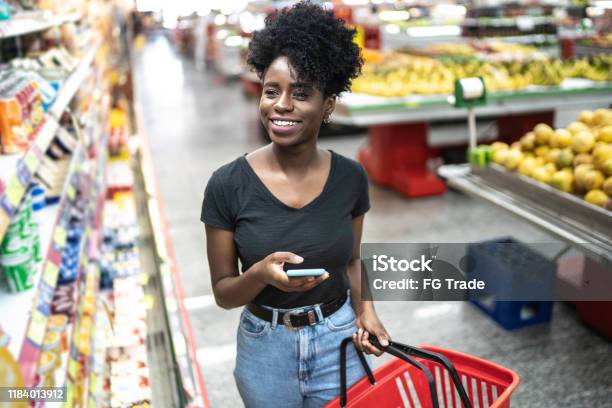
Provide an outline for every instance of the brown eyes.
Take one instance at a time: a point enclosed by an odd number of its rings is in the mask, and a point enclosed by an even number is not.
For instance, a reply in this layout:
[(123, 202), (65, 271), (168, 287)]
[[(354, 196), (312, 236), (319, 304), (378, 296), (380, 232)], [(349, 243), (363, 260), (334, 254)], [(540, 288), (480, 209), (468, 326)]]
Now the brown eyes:
[[(306, 92), (297, 90), (293, 92), (292, 96), (296, 99), (300, 100), (304, 100), (307, 99), (308, 95)], [(266, 89), (263, 94), (267, 97), (272, 98), (276, 97), (279, 93), (277, 90), (273, 89)]]

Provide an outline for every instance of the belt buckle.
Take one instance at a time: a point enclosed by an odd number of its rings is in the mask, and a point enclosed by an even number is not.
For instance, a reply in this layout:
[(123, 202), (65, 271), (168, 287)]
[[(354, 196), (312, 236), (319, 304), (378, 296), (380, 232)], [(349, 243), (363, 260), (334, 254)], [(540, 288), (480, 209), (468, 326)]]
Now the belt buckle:
[[(297, 309), (299, 310), (285, 312), (283, 315), (283, 323), (285, 327), (291, 330), (298, 330), (301, 326), (297, 327), (293, 326), (290, 319), (292, 315), (297, 315), (303, 313), (302, 309)], [(309, 325), (313, 325), (317, 323), (315, 312), (313, 310), (309, 310), (307, 313)]]

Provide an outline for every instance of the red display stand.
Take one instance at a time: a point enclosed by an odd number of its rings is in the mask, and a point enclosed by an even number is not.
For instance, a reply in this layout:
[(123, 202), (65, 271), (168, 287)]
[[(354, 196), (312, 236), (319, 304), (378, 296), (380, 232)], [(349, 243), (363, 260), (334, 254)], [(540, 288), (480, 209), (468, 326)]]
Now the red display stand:
[(545, 112), (524, 113), (513, 115), (508, 115), (497, 118), (498, 138), (499, 140), (507, 143), (511, 143), (517, 140), (525, 134), (533, 129), (537, 124), (542, 123), (548, 124), (549, 126), (554, 127), (554, 111), (543, 111)]
[(359, 152), (358, 158), (374, 182), (394, 189), (408, 197), (415, 197), (441, 194), (445, 192), (445, 184), (434, 174), (428, 171), (426, 167), (428, 158), (439, 156), (437, 150), (429, 147), (427, 143), (427, 125), (424, 121), (419, 123), (373, 126), (369, 127), (369, 145), (362, 147)]
[(377, 25), (363, 25), (364, 33), (364, 47), (368, 49), (376, 50), (380, 50), (382, 41), (380, 33), (380, 27)]
[(570, 38), (563, 38), (559, 40), (559, 41), (561, 53), (561, 57), (564, 59), (569, 59), (574, 57), (575, 41), (574, 39)]
[[(440, 149), (429, 146), (427, 141), (428, 129), (427, 122), (375, 125), (369, 126), (369, 143), (361, 148), (358, 154), (358, 159), (365, 168), (371, 180), (378, 184), (391, 188), (410, 198), (443, 194), (446, 189), (444, 182), (427, 168), (427, 160), (440, 157)], [(554, 111), (546, 112), (528, 113), (504, 116), (497, 118), (498, 139), (508, 143), (512, 143), (531, 130), (539, 123), (545, 123), (552, 126), (554, 121)]]

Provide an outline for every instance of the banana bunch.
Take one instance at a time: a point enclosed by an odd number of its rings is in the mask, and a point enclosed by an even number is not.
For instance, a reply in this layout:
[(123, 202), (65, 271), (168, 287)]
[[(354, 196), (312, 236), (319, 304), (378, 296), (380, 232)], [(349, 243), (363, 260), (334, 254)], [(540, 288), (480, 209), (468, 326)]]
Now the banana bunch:
[(563, 74), (563, 66), (559, 60), (549, 61), (536, 60), (529, 63), (527, 69), (527, 73), (531, 79), (531, 83), (535, 85), (550, 86), (555, 86), (561, 84), (565, 78)]
[(558, 59), (536, 59), (528, 61), (514, 61), (496, 62), (485, 61), (474, 58), (444, 58), (438, 59), (393, 52), (389, 53), (381, 53), (377, 63), (365, 63), (362, 75), (353, 81), (352, 91), (387, 97), (399, 97), (414, 94), (444, 94), (453, 92), (455, 79), (477, 76), (482, 76), (489, 91), (509, 91), (523, 89), (531, 85), (550, 86), (558, 86), (565, 78), (572, 77), (586, 78), (595, 81), (612, 81), (612, 55), (602, 55), (585, 59), (570, 60), (564, 62)]
[(595, 81), (608, 82), (612, 81), (612, 55), (608, 54), (601, 54), (587, 58), (583, 58), (565, 62), (563, 69), (565, 77), (571, 77), (586, 78)]

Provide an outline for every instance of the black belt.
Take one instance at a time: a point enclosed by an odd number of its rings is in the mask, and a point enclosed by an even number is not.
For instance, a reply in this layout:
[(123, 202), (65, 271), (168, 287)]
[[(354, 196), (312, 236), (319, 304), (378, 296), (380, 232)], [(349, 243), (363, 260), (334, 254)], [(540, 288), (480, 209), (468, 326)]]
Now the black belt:
[[(309, 325), (314, 325), (320, 321), (315, 310), (313, 309), (306, 312), (297, 313), (293, 311), (282, 312), (278, 312), (278, 322), (283, 324), (290, 329), (297, 329), (297, 328)], [(339, 309), (345, 302), (347, 298), (346, 293), (343, 296), (336, 298), (331, 301), (321, 305), (320, 308), (324, 319)], [(252, 303), (250, 303), (245, 306), (251, 313), (260, 318), (269, 322), (272, 322), (273, 318), (273, 311)]]

